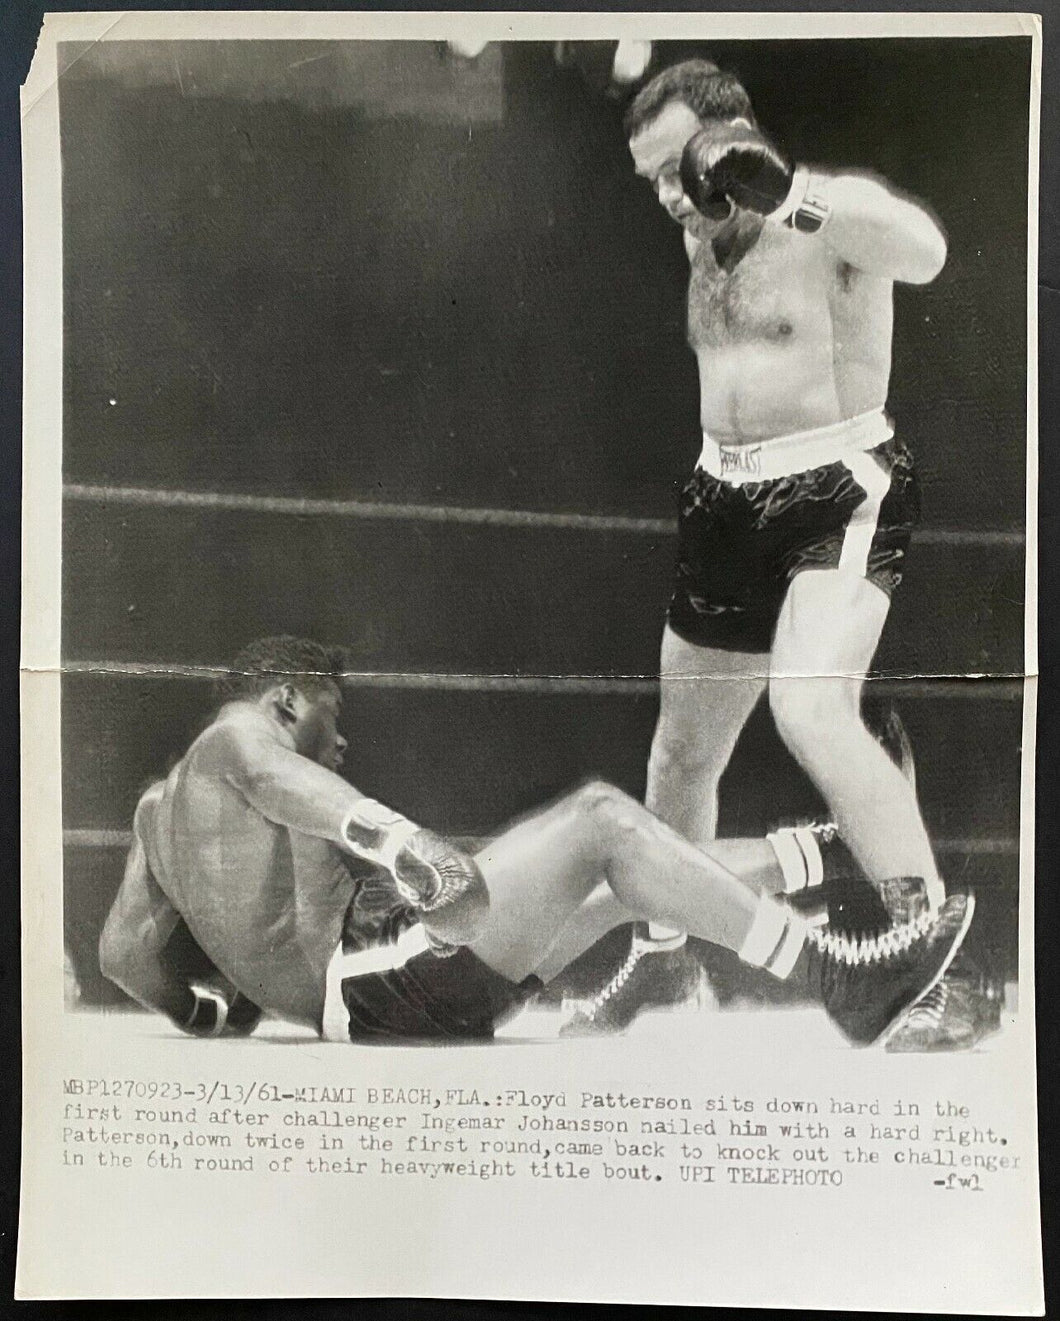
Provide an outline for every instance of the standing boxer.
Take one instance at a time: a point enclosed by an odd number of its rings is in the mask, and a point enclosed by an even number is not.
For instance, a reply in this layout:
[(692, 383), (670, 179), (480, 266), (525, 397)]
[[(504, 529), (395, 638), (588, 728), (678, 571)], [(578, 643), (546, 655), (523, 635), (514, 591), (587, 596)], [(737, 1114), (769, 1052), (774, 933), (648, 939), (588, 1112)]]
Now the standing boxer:
[[(868, 172), (836, 171), (789, 162), (758, 129), (747, 93), (735, 78), (701, 59), (660, 72), (631, 102), (624, 121), (636, 172), (649, 183), (667, 214), (681, 227), (690, 266), (687, 331), (699, 367), (702, 452), (681, 497), (676, 579), (661, 648), (661, 708), (648, 767), (647, 805), (681, 834), (702, 846), (715, 840), (718, 784), (751, 710), (766, 692), (780, 736), (821, 793), (858, 865), (879, 890), (894, 876), (921, 876), (934, 912), (945, 894), (911, 783), (862, 723), (861, 696), (919, 512), (912, 460), (885, 411), (891, 363), (893, 285), (932, 281), (946, 260), (945, 236), (926, 207)], [(619, 995), (611, 982), (580, 1026), (614, 1030), (630, 1022), (642, 1001), (680, 998), (691, 963), (679, 931), (635, 932)]]
[[(252, 644), (236, 661), (225, 685), (226, 704), (162, 783), (151, 788), (138, 807), (125, 877), (100, 939), (101, 970), (143, 1005), (166, 1014), (188, 1033), (211, 1036), (252, 1031), (262, 1010), (311, 1025), (330, 1039), (491, 1037), (495, 1024), (586, 948), (569, 938), (576, 915), (604, 889), (619, 923), (642, 917), (677, 925), (782, 978), (805, 973), (839, 1028), (856, 1044), (870, 1044), (900, 1028), (903, 1012), (938, 985), (965, 936), (974, 906), (971, 896), (954, 895), (934, 914), (919, 880), (892, 880), (872, 913), (833, 890), (828, 925), (815, 928), (774, 893), (802, 889), (812, 879), (790, 849), (761, 840), (716, 844), (709, 857), (610, 784), (590, 783), (504, 832), (472, 856), (364, 795), (337, 774), (347, 745), (337, 731), (340, 695), (331, 654), (317, 644), (281, 637)], [(217, 974), (197, 983), (170, 952), (173, 934), (182, 921)]]

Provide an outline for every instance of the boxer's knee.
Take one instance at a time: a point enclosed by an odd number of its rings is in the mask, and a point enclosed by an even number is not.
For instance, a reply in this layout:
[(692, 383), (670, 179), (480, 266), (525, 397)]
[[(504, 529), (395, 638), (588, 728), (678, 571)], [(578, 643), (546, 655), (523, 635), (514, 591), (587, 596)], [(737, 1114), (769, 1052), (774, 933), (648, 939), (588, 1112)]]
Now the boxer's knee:
[(694, 783), (701, 794), (715, 791), (729, 759), (730, 747), (718, 747), (706, 736), (675, 725), (667, 726), (660, 722), (650, 753), (648, 767), (649, 785), (657, 785), (675, 782), (683, 784)]
[(794, 678), (771, 683), (769, 691), (770, 707), (777, 730), (784, 744), (802, 765), (813, 765), (830, 756), (830, 749), (841, 740), (844, 733), (864, 730), (859, 713), (858, 687), (851, 680), (843, 679)]
[(611, 783), (601, 780), (591, 780), (575, 792), (575, 810), (583, 818), (598, 824), (603, 823), (608, 827), (629, 830), (635, 829), (639, 823), (638, 819), (643, 813), (643, 809), (633, 798)]

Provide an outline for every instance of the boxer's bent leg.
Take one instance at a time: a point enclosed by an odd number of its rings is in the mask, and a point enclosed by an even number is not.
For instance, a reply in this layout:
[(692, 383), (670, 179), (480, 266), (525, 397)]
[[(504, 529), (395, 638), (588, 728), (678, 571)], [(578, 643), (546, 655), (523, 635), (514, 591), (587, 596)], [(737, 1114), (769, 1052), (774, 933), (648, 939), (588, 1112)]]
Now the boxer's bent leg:
[(536, 975), (546, 984), (558, 976), (578, 958), (615, 928), (629, 923), (638, 915), (632, 914), (621, 902), (606, 881), (600, 882), (560, 931), (536, 970)]
[[(491, 908), (483, 934), (470, 948), (490, 968), (517, 983), (542, 968), (559, 932), (605, 876), (627, 920), (640, 916), (665, 923), (731, 949), (739, 951), (764, 905), (779, 907), (770, 899), (762, 897), (615, 787), (593, 782), (546, 811), (515, 826), (476, 855), (490, 890)], [(777, 917), (777, 940), (782, 936), (788, 919)]]
[[(795, 888), (786, 877), (775, 849), (769, 838), (725, 838), (715, 840), (702, 849), (707, 855), (734, 875), (745, 885), (759, 893), (776, 895)], [(810, 882), (804, 880), (797, 888), (802, 888)]]
[[(490, 910), (481, 935), (471, 946), (476, 955), (492, 968), (516, 983), (538, 970), (556, 939), (598, 886), (604, 869), (596, 863), (587, 822), (588, 786), (515, 824), (475, 854), (490, 893)], [(568, 942), (572, 952), (568, 963), (614, 925), (634, 920), (635, 915), (616, 904), (605, 923), (586, 923), (586, 943)]]
[(872, 662), (889, 608), (889, 596), (868, 579), (838, 570), (815, 570), (797, 573), (787, 593), (776, 629), (769, 687), (770, 703), (780, 736), (827, 800), (842, 838), (870, 880), (878, 882), (894, 876), (920, 876), (928, 885), (935, 903), (942, 899), (942, 887), (912, 786), (863, 723), (861, 712), (862, 681)]
[[(585, 951), (615, 928), (645, 915), (632, 915), (606, 882), (601, 882), (562, 928), (537, 971), (538, 977), (546, 983), (558, 975)], [(704, 852), (755, 892), (776, 895), (797, 888), (804, 888), (809, 882), (808, 877), (793, 884), (782, 868), (775, 849), (768, 839), (736, 838), (715, 840)]]

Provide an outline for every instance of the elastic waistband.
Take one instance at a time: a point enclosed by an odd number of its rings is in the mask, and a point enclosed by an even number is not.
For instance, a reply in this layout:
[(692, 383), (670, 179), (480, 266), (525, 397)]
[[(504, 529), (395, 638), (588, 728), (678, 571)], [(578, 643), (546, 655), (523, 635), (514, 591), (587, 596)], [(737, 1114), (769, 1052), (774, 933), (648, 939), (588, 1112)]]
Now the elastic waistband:
[(747, 445), (720, 445), (704, 433), (703, 444), (697, 467), (720, 480), (733, 485), (776, 479), (825, 466), (842, 460), (846, 455), (872, 449), (894, 437), (894, 426), (881, 408), (834, 424)]

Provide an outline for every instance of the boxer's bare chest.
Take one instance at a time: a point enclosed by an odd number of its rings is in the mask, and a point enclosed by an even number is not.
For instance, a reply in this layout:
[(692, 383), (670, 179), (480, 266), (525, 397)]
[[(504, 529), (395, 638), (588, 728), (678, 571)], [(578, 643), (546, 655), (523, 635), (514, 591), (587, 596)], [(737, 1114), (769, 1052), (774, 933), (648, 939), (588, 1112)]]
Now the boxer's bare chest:
[(782, 345), (826, 329), (830, 318), (829, 298), (837, 277), (835, 260), (788, 232), (765, 226), (744, 251), (716, 251), (710, 242), (702, 242), (691, 256), (687, 327), (689, 342), (695, 351), (719, 349), (750, 342)]

